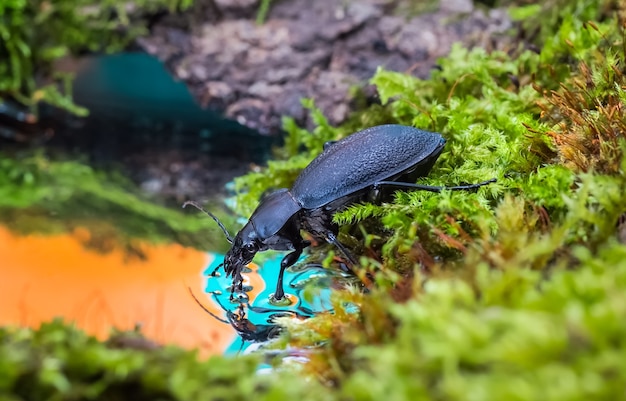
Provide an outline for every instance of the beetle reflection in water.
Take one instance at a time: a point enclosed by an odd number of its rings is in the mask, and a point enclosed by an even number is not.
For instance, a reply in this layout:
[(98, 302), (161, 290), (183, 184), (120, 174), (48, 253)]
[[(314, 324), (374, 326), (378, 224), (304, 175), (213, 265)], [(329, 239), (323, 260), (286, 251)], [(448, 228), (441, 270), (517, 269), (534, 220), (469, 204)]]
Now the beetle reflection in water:
[[(227, 314), (225, 319), (217, 315), (211, 311), (196, 297), (191, 288), (188, 287), (188, 291), (197, 304), (207, 313), (215, 319), (232, 327), (242, 340), (239, 350), (239, 352), (243, 349), (246, 343), (259, 344), (265, 343), (275, 338), (280, 334), (282, 327), (275, 322), (276, 319), (282, 317), (290, 317), (300, 319), (305, 319), (314, 316), (315, 312), (303, 305), (299, 304), (294, 310), (286, 309), (279, 310), (261, 307), (242, 302), (233, 310), (226, 308), (220, 300), (221, 292), (209, 292), (213, 300)], [(246, 315), (246, 308), (257, 316), (268, 316), (266, 323), (253, 323)]]

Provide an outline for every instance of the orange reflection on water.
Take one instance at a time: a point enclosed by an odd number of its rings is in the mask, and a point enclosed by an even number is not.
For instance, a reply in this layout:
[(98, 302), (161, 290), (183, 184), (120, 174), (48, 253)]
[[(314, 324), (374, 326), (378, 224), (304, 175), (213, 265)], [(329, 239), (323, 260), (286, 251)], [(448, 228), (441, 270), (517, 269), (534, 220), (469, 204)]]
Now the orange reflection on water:
[(100, 253), (86, 248), (80, 243), (86, 232), (53, 236), (19, 236), (0, 226), (0, 325), (19, 325), (37, 327), (43, 322), (60, 316), (102, 339), (107, 338), (112, 326), (122, 329), (132, 329), (139, 323), (145, 336), (160, 343), (175, 343), (181, 346), (200, 348), (202, 354), (222, 353), (235, 337), (233, 329), (228, 325), (214, 319), (199, 307), (189, 293), (188, 287), (192, 288), (204, 305), (218, 315), (224, 314), (205, 297), (198, 296), (203, 288), (202, 272), (211, 261), (207, 253), (174, 244), (141, 246), (145, 259), (129, 255), (120, 250)]

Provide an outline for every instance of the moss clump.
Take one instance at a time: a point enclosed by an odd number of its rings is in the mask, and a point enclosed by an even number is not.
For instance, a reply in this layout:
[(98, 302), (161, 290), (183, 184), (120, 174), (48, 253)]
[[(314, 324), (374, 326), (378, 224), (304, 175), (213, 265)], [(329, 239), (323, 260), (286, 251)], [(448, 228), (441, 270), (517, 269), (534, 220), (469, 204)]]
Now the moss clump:
[(0, 328), (0, 398), (7, 400), (248, 400), (272, 400), (301, 398), (306, 395), (309, 399), (323, 399), (323, 389), (313, 382), (306, 383), (302, 382), (295, 386), (285, 386), (283, 380), (295, 380), (291, 373), (284, 372), (280, 375), (255, 375), (259, 360), (254, 357), (241, 357), (234, 360), (216, 356), (201, 362), (195, 352), (182, 350), (174, 347), (161, 347), (146, 341), (137, 333), (116, 333), (108, 342), (100, 342), (80, 331), (59, 321), (44, 324), (37, 330)]
[[(540, 88), (544, 95), (541, 104), (544, 120), (552, 125), (552, 130), (547, 133), (552, 137), (561, 164), (576, 171), (592, 171), (614, 175), (619, 173), (623, 142), (626, 137), (626, 112), (623, 108), (626, 97), (622, 88), (626, 87), (626, 78), (624, 74), (624, 55), (623, 40), (612, 34), (615, 28), (610, 26), (603, 26), (601, 30), (595, 23), (591, 22), (584, 26), (585, 40), (598, 44), (585, 60), (580, 60), (577, 68), (567, 80), (562, 82), (559, 89), (550, 91)], [(572, 50), (576, 51), (585, 45), (571, 42)]]

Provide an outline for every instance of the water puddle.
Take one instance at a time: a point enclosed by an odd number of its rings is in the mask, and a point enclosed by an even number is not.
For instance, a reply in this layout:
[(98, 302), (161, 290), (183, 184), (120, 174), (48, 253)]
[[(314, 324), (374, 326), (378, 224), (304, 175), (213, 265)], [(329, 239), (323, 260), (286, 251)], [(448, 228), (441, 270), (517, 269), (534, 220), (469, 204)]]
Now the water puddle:
[[(204, 270), (205, 282), (205, 298), (199, 302), (204, 306), (209, 304), (223, 310), (215, 316), (224, 318), (232, 326), (236, 328), (239, 336), (226, 350), (227, 354), (236, 353), (255, 343), (262, 343), (272, 339), (279, 331), (274, 318), (286, 316), (303, 319), (310, 317), (319, 312), (329, 310), (330, 286), (328, 280), (332, 278), (332, 273), (318, 265), (308, 264), (297, 264), (285, 272), (285, 285), (286, 299), (279, 301), (273, 299), (278, 277), (282, 255), (278, 254), (273, 258), (265, 260), (261, 268), (252, 263), (244, 274), (245, 299), (241, 299), (242, 295), (231, 297), (231, 279), (222, 274), (211, 276), (215, 269), (223, 260), (223, 255), (217, 255), (211, 264)], [(307, 289), (312, 291), (307, 294)]]
[[(138, 326), (147, 338), (161, 344), (175, 344), (187, 348), (197, 348), (204, 357), (213, 354), (236, 354), (252, 344), (265, 342), (280, 332), (274, 318), (284, 316), (307, 318), (317, 312), (330, 309), (328, 302), (331, 273), (316, 264), (287, 270), (285, 277), (285, 288), (289, 302), (276, 303), (273, 299), (282, 254), (264, 261), (262, 269), (253, 263), (244, 275), (247, 291), (245, 300), (231, 299), (230, 282), (223, 274), (210, 275), (223, 260), (223, 255), (208, 253), (174, 244), (140, 246), (143, 256), (132, 255), (120, 249), (103, 252), (87, 248), (84, 244), (90, 233), (79, 228), (72, 233), (52, 236), (36, 235), (19, 236), (0, 225), (0, 291), (2, 298), (0, 305), (0, 325), (15, 325), (36, 327), (59, 316), (103, 340), (107, 338), (113, 328), (130, 331)], [(306, 292), (311, 281), (320, 284), (310, 294)]]
[[(0, 226), (0, 292), (2, 299), (0, 306), (0, 324), (37, 327), (43, 322), (59, 317), (73, 322), (86, 331), (102, 339), (107, 337), (112, 327), (128, 330), (140, 325), (142, 333), (159, 344), (172, 343), (188, 348), (198, 348), (203, 355), (222, 353), (236, 340), (236, 333), (231, 327), (211, 318), (196, 303), (187, 288), (201, 289), (204, 279), (203, 272), (215, 257), (210, 254), (174, 244), (160, 245), (142, 245), (144, 258), (129, 255), (120, 249), (104, 253), (85, 248), (82, 242), (86, 233), (77, 230), (71, 234), (48, 236), (37, 235), (19, 236)], [(218, 306), (208, 305), (217, 315), (224, 313)]]
[[(245, 311), (229, 299), (229, 280), (207, 276), (224, 257), (174, 244), (150, 245), (145, 243), (138, 245), (139, 252), (129, 252), (113, 238), (118, 230), (134, 249), (139, 238), (157, 238), (196, 244), (190, 237), (203, 238), (194, 230), (181, 229), (174, 233), (172, 228), (193, 224), (168, 214), (159, 222), (159, 213), (139, 213), (144, 201), (126, 195), (121, 188), (128, 183), (97, 176), (77, 163), (70, 166), (63, 157), (79, 154), (101, 170), (110, 169), (132, 179), (144, 191), (178, 206), (186, 199), (210, 198), (235, 176), (247, 171), (250, 163), (264, 163), (278, 138), (268, 137), (197, 105), (185, 86), (174, 80), (160, 61), (144, 54), (127, 53), (118, 55), (85, 58), (72, 67), (77, 73), (73, 95), (78, 104), (90, 109), (89, 117), (82, 119), (71, 117), (53, 108), (42, 107), (43, 119), (36, 124), (21, 124), (13, 134), (26, 127), (31, 131), (46, 131), (43, 153), (37, 156), (15, 159), (10, 167), (31, 181), (33, 191), (16, 191), (15, 198), (4, 204), (0, 226), (0, 325), (18, 325), (36, 327), (59, 316), (104, 340), (113, 328), (128, 330), (138, 327), (149, 340), (199, 349), (203, 355), (236, 351), (242, 346), (238, 335), (257, 340), (264, 329), (272, 333), (276, 328), (271, 319), (280, 314), (310, 316), (312, 312), (302, 300), (301, 288), (290, 291), (293, 303), (285, 306), (269, 305), (269, 294), (274, 291), (279, 259), (269, 261), (261, 276), (255, 266), (246, 278), (251, 289)], [(47, 235), (18, 235), (1, 224), (17, 230), (56, 232), (71, 230), (67, 234)], [(51, 193), (52, 199), (37, 199), (39, 192)], [(287, 283), (301, 273), (290, 273), (286, 277)], [(107, 188), (121, 187), (112, 194)], [(35, 180), (41, 170), (43, 179)], [(54, 156), (48, 159), (47, 150)]]

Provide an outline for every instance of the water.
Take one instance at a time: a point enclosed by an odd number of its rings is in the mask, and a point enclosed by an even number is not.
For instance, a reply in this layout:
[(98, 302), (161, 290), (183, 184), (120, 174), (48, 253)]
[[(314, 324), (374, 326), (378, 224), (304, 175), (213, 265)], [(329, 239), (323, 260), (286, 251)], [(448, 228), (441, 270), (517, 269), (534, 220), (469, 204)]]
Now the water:
[(148, 148), (190, 150), (214, 156), (229, 156), (245, 163), (252, 161), (258, 163), (265, 161), (270, 147), (276, 143), (276, 138), (261, 135), (253, 130), (221, 115), (216, 111), (202, 107), (196, 102), (183, 83), (174, 79), (159, 60), (147, 54), (130, 52), (118, 54), (85, 58), (81, 63), (74, 85), (74, 102), (90, 109), (90, 116), (79, 128), (83, 135), (71, 131), (65, 138), (65, 146), (74, 145), (93, 154), (96, 159), (106, 161)]
[[(329, 300), (330, 294), (329, 281), (334, 274), (318, 265), (300, 263), (286, 270), (284, 281), (287, 300), (277, 301), (273, 299), (279, 272), (282, 255), (278, 254), (276, 256), (263, 262), (263, 267), (252, 263), (243, 275), (247, 299), (242, 300), (239, 298), (231, 299), (231, 278), (226, 279), (223, 273), (213, 276), (212, 274), (223, 260), (223, 255), (216, 255), (211, 264), (204, 270), (206, 298), (214, 307), (223, 310), (216, 315), (231, 320), (231, 326), (240, 327), (239, 335), (224, 352), (228, 354), (236, 353), (255, 343), (264, 343), (279, 332), (273, 318), (281, 316), (289, 316), (297, 318), (308, 318), (319, 312), (330, 310)], [(243, 316), (246, 320), (245, 325), (239, 324)]]
[[(132, 245), (142, 252), (130, 252), (117, 242), (113, 231), (120, 228), (104, 206), (94, 212), (92, 199), (86, 198), (79, 209), (71, 209), (78, 222), (61, 220), (63, 227), (77, 227), (66, 233), (21, 235), (0, 225), (0, 325), (17, 325), (37, 327), (43, 322), (59, 317), (102, 339), (108, 336), (112, 328), (127, 330), (138, 328), (151, 340), (199, 349), (202, 355), (237, 352), (242, 347), (240, 334), (257, 342), (276, 333), (275, 317), (284, 314), (306, 317), (328, 306), (317, 300), (311, 304), (305, 303), (302, 283), (321, 273), (319, 268), (310, 267), (302, 271), (289, 271), (286, 275), (286, 289), (292, 301), (290, 305), (273, 305), (268, 300), (274, 289), (281, 255), (267, 261), (262, 269), (252, 266), (252, 272), (245, 274), (251, 287), (249, 302), (242, 313), (238, 304), (230, 302), (229, 279), (208, 277), (224, 256), (185, 247), (174, 243), (155, 245), (138, 238)], [(185, 152), (185, 159), (202, 166), (195, 169), (202, 172), (216, 166), (214, 181), (203, 175), (192, 177), (208, 194), (221, 191), (221, 183), (230, 180), (236, 171), (224, 159), (230, 156), (243, 172), (253, 163), (263, 163), (277, 139), (265, 137), (196, 104), (182, 83), (174, 81), (159, 61), (145, 54), (128, 53), (109, 56), (85, 58), (77, 66), (77, 77), (74, 87), (74, 98), (77, 103), (90, 109), (90, 118), (63, 120), (56, 110), (42, 110), (42, 116), (49, 112), (55, 134), (43, 145), (83, 156), (100, 168), (119, 167), (133, 178), (142, 174), (133, 170), (137, 156), (147, 154), (166, 165), (174, 163), (167, 156), (171, 150)], [(9, 215), (22, 220), (30, 220), (32, 210), (13, 209)], [(184, 170), (177, 176), (166, 167), (153, 173), (159, 178), (170, 173), (172, 182), (188, 173)], [(53, 207), (36, 205), (37, 213), (42, 216), (57, 216)], [(100, 232), (92, 232), (80, 225), (82, 219), (95, 222), (94, 227), (107, 226)], [(59, 188), (54, 191), (74, 191), (75, 187)], [(319, 290), (320, 300), (327, 296), (327, 290)], [(176, 197), (193, 198), (190, 194), (176, 193)], [(142, 226), (159, 226), (149, 219)], [(169, 199), (179, 206), (182, 201)], [(149, 162), (139, 168), (149, 169)]]
[[(160, 343), (170, 343), (189, 348), (197, 348), (205, 356), (217, 353), (234, 354), (256, 342), (266, 341), (278, 331), (273, 319), (278, 316), (310, 317), (317, 311), (328, 310), (329, 287), (312, 289), (312, 302), (305, 302), (306, 283), (317, 282), (323, 284), (331, 276), (319, 266), (310, 265), (305, 268), (288, 270), (285, 275), (286, 291), (291, 301), (290, 305), (276, 305), (269, 300), (275, 288), (281, 255), (266, 261), (261, 269), (253, 263), (245, 277), (249, 298), (245, 311), (246, 326), (237, 323), (240, 302), (230, 302), (230, 279), (210, 275), (223, 258), (223, 255), (204, 252), (174, 244), (141, 246), (144, 257), (132, 257), (119, 248), (104, 252), (85, 247), (86, 232), (78, 230), (72, 233), (50, 236), (37, 235), (19, 236), (0, 226), (1, 282), (0, 324), (37, 327), (44, 322), (59, 316), (104, 340), (113, 328), (131, 330), (137, 327), (150, 339)], [(249, 340), (242, 344), (241, 334)]]
[(160, 343), (171, 343), (190, 348), (197, 348), (205, 355), (223, 352), (236, 336), (230, 327), (210, 321), (189, 295), (188, 287), (200, 289), (203, 279), (202, 272), (214, 257), (204, 252), (174, 244), (154, 245), (142, 244), (143, 258), (132, 256), (117, 247), (104, 253), (85, 246), (86, 232), (82, 230), (53, 236), (35, 235), (21, 236), (0, 226), (0, 268), (2, 301), (0, 305), (0, 324), (37, 327), (43, 322), (59, 317), (78, 326), (101, 339), (106, 338), (112, 328), (131, 330), (138, 325), (147, 337)]

